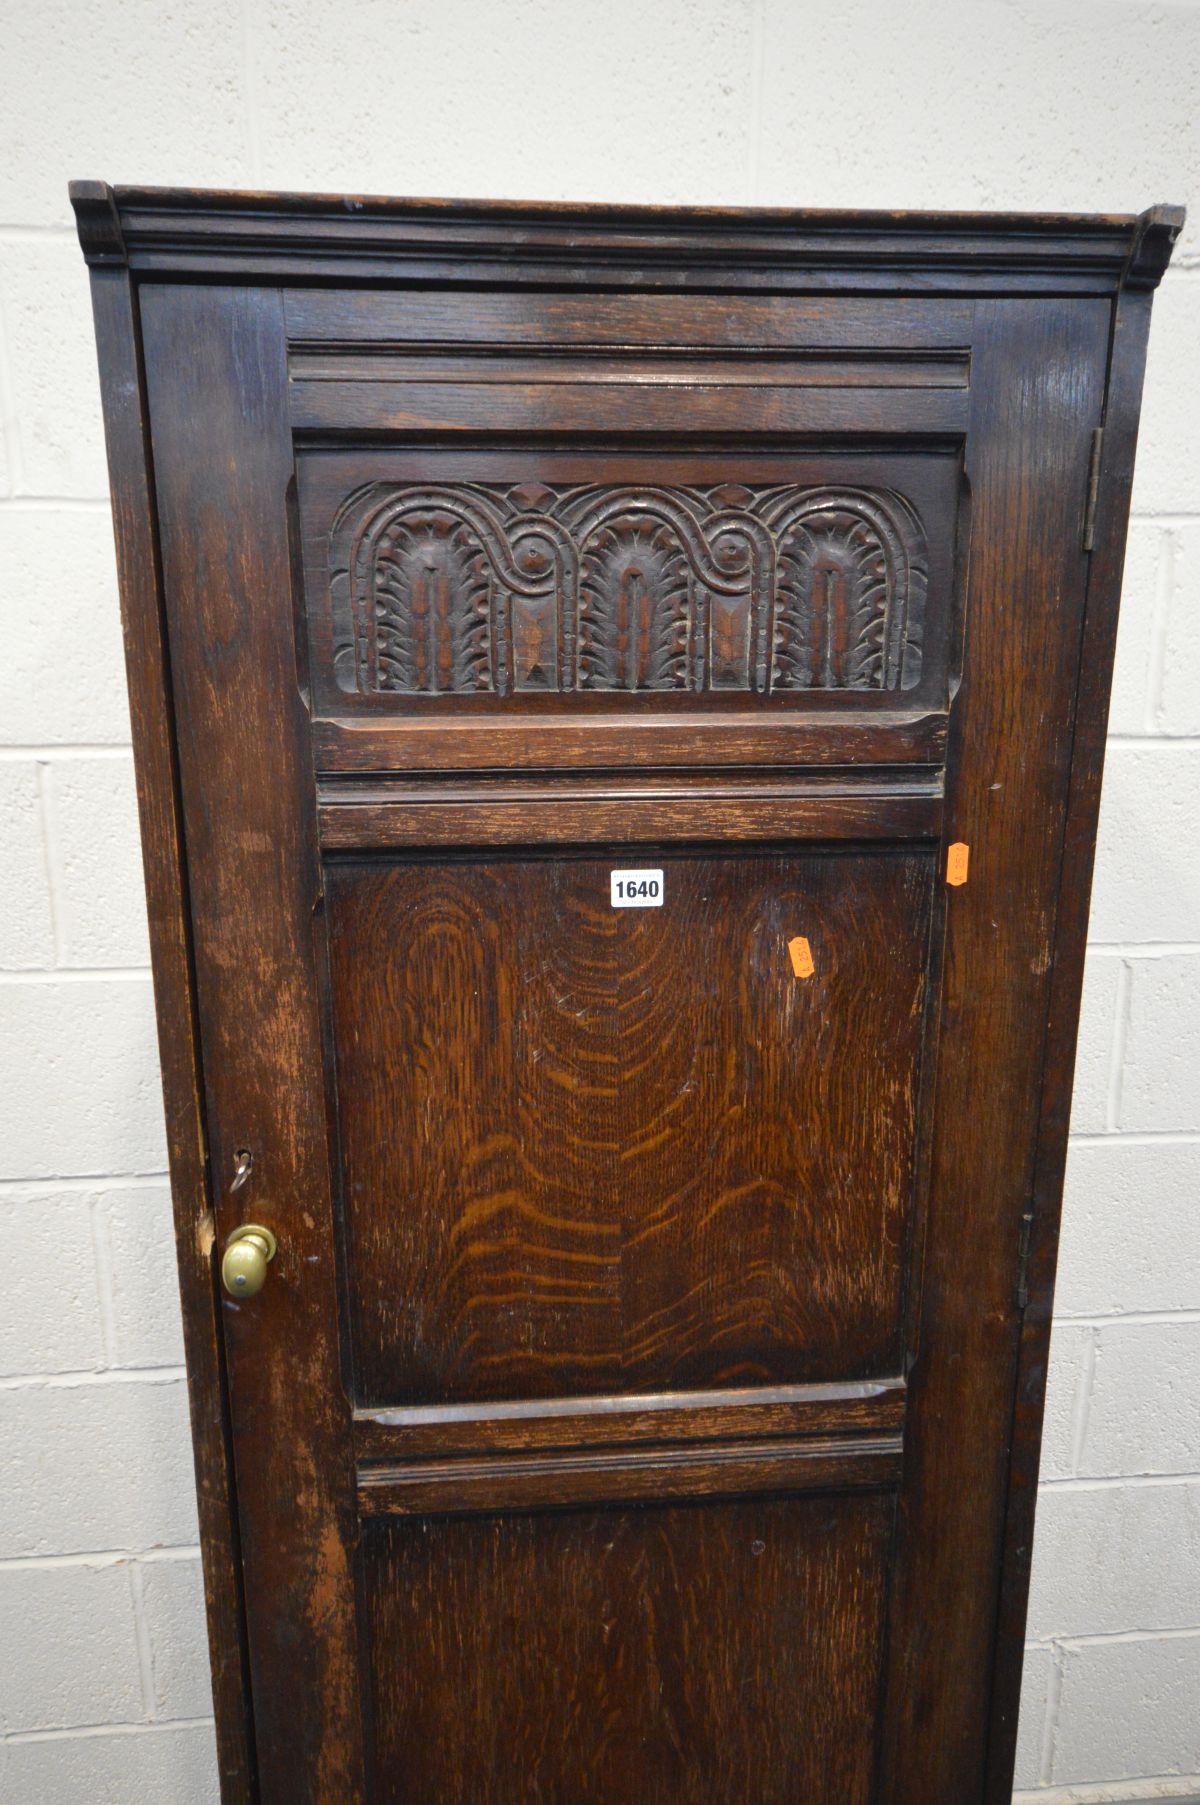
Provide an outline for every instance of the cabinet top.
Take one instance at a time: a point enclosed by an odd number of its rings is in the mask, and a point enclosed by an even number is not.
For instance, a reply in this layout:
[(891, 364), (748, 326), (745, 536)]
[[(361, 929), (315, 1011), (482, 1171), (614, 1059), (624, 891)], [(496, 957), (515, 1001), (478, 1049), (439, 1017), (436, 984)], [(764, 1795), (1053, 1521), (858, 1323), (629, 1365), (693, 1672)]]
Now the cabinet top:
[(583, 203), (421, 199), (112, 186), (98, 181), (75, 181), (69, 187), (84, 255), (92, 265), (123, 265), (148, 276), (220, 275), (234, 281), (427, 281), (496, 285), (896, 292), (1109, 292), (1120, 286), (1153, 288), (1166, 267), (1186, 214), (1181, 207), (1160, 204), (1138, 215), (809, 210), (636, 206)]

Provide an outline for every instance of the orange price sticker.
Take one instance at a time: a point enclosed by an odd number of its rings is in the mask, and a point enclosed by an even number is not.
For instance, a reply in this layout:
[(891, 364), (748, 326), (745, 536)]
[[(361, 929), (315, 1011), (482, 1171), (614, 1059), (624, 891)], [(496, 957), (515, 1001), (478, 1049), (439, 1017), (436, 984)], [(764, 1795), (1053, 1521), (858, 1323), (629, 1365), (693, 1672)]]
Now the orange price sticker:
[(951, 845), (948, 850), (946, 877), (947, 885), (960, 886), (967, 883), (969, 859), (969, 847), (967, 843), (958, 842)]
[(809, 941), (805, 937), (797, 936), (788, 941), (788, 950), (794, 974), (798, 978), (807, 978), (813, 975), (815, 968)]

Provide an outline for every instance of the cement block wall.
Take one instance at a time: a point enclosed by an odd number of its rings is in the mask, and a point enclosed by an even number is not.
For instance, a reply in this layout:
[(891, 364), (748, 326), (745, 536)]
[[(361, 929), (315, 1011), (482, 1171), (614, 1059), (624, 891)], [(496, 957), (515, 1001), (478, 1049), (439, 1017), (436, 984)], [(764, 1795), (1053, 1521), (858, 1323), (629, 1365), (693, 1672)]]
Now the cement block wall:
[(1135, 497), (1079, 1066), (1018, 1775), (1022, 1799), (1183, 1797), (1200, 1783), (1200, 666), (1200, 4), (999, 0), (847, 0), (833, 9), (803, 0), (509, 0), (322, 0), (0, 1), (6, 79), (0, 134), (0, 1265), (8, 1278), (0, 1331), (0, 1798), (16, 1805), (214, 1805), (216, 1797), (191, 1474), (110, 526), (86, 278), (68, 218), (67, 177), (221, 186), (803, 205), (1138, 209), (1158, 199), (1191, 202), (1195, 218), (1157, 302)]

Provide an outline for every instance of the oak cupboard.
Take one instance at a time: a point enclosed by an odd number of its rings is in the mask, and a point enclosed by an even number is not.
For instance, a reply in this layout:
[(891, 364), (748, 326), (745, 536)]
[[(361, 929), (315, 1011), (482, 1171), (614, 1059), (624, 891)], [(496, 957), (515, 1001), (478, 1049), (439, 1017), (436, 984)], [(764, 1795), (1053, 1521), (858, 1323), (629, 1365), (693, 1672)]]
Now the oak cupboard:
[(711, 212), (111, 189), (88, 181), (71, 189), (93, 289), (124, 610), (184, 1309), (223, 1793), (228, 1805), (630, 1805), (1000, 1805), (1009, 1798), (1063, 1161), (1114, 632), (1150, 302), (1183, 216), (1169, 207), (1132, 217)]

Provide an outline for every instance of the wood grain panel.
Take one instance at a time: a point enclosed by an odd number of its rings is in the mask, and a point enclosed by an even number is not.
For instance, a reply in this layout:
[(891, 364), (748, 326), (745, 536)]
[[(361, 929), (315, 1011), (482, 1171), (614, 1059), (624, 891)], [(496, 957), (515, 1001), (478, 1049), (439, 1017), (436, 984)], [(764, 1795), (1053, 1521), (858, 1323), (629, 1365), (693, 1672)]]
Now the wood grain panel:
[(749, 387), (743, 384), (714, 388), (684, 384), (665, 390), (611, 380), (574, 387), (555, 383), (501, 384), (311, 382), (292, 385), (291, 420), (297, 433), (371, 435), (549, 432), (583, 434), (670, 431), (694, 435), (751, 434), (810, 435), (852, 432), (939, 437), (963, 432), (967, 418), (966, 390), (942, 389)]
[(368, 1531), (362, 1557), (374, 1683), (375, 1797), (379, 1805), (459, 1800), (499, 1805), (632, 1805), (715, 1805), (716, 1800), (767, 1805), (867, 1805), (871, 1795), (885, 1560), (893, 1505), (883, 1494), (837, 1499), (787, 1499), (466, 1519), (422, 1519)]
[[(607, 862), (538, 858), (336, 865), (327, 870), (348, 1270), (359, 1402), (390, 1404), (873, 1377), (898, 1370), (904, 1230), (912, 1178), (914, 1106), (933, 857), (892, 851), (696, 857), (654, 854), (665, 870), (665, 908), (612, 910)], [(797, 979), (786, 946), (798, 933), (810, 940), (814, 976)]]
[[(197, 998), (203, 1046), (207, 1141), (218, 1243), (250, 1212), (277, 1233), (280, 1251), (264, 1294), (244, 1302), (222, 1295), (260, 1788), (271, 1804), (319, 1798), (354, 1805), (362, 1798), (361, 1696), (352, 1566), (354, 1526), (349, 1408), (340, 1384), (328, 1130), (313, 908), (319, 877), (311, 771), (290, 621), (292, 569), (285, 501), (292, 463), (284, 421), (286, 374), (280, 296), (244, 290), (150, 288), (141, 299), (180, 762)], [(228, 1194), (239, 1147), (254, 1151), (254, 1176), (240, 1195)]]
[(290, 345), (362, 348), (368, 345), (523, 347), (607, 348), (611, 352), (671, 346), (759, 352), (848, 348), (889, 352), (966, 347), (972, 336), (973, 303), (851, 298), (643, 293), (578, 295), (549, 293), (459, 292), (447, 290), (367, 293), (295, 288), (284, 298)]
[(1032, 1199), (1046, 1031), (1056, 957), (1057, 914), (1087, 574), (1080, 529), (1092, 434), (1101, 416), (1110, 313), (1100, 302), (979, 304), (968, 462), (972, 493), (972, 550), (967, 601), (968, 636), (963, 685), (954, 705), (947, 779), (946, 837), (971, 846), (970, 881), (948, 893), (923, 1281), (914, 1322), (905, 1482), (899, 1518), (880, 1805), (926, 1805), (930, 1799), (977, 1800), (983, 1794), (992, 1652), (995, 1646), (1008, 1448), (1012, 1428), (1021, 1310), (1018, 1282), (1022, 1221)]
[(1117, 302), (1109, 349), (1110, 365), (1097, 510), (1097, 541), (1090, 564), (1068, 805), (1058, 899), (1057, 940), (1048, 1020), (1036, 1164), (1029, 1208), (1032, 1219), (1013, 1426), (985, 1805), (1007, 1805), (1015, 1753), (1022, 1663), (1063, 1182), (1101, 782), (1126, 533), (1151, 305), (1150, 294), (1125, 292)]
[(219, 1775), (224, 1805), (250, 1805), (255, 1796), (254, 1726), (251, 1714), (228, 1404), (213, 1253), (214, 1233), (206, 1180), (204, 1103), (193, 977), (182, 810), (178, 792), (177, 747), (157, 540), (137, 305), (126, 270), (96, 269), (92, 286), (124, 632), (129, 649), (128, 684), (163, 1087), (207, 1614)]

